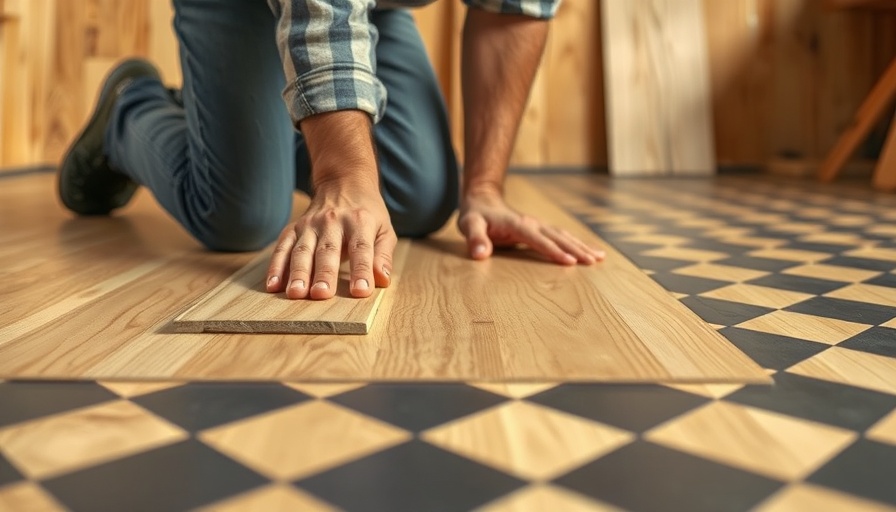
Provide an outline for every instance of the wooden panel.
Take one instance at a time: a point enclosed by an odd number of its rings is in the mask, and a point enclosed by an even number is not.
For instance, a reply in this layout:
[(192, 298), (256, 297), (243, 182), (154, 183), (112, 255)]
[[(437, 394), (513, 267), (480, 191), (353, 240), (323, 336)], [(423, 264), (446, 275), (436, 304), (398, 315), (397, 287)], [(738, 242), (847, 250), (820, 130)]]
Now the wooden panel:
[[(205, 252), (143, 193), (120, 216), (70, 220), (48, 192), (53, 176), (41, 175), (7, 180), (0, 190), (0, 234), (6, 241), (0, 248), (0, 290), (9, 290), (0, 317), (0, 377), (99, 379), (325, 380), (602, 381), (768, 381), (763, 371), (620, 254), (592, 235), (589, 230), (551, 203), (521, 177), (508, 182), (511, 201), (608, 249), (608, 262), (594, 267), (561, 267), (518, 252), (503, 252), (487, 262), (466, 259), (464, 245), (453, 224), (432, 239), (411, 242), (405, 264), (381, 298), (380, 309), (367, 336), (319, 335), (176, 333), (170, 320), (252, 259), (249, 254), (220, 254)], [(34, 262), (21, 263), (25, 254), (37, 255)], [(296, 212), (307, 203), (299, 197)]]
[(602, 3), (603, 49), (606, 66), (607, 127), (611, 173), (622, 176), (676, 174), (709, 175), (715, 172), (713, 149), (710, 84), (702, 3), (698, 0), (645, 0), (634, 2), (623, 0), (607, 0)]
[[(273, 295), (265, 292), (265, 279), (272, 251), (268, 249), (200, 299), (197, 303), (174, 319), (174, 326), (178, 332), (270, 333), (314, 334), (367, 334), (380, 303), (383, 293), (382, 289), (376, 289), (370, 297), (363, 299), (351, 298), (347, 275), (341, 275), (334, 299), (323, 301), (302, 300), (298, 301), (287, 299), (284, 293)], [(395, 270), (399, 273), (407, 248), (407, 241), (402, 241), (396, 249)]]

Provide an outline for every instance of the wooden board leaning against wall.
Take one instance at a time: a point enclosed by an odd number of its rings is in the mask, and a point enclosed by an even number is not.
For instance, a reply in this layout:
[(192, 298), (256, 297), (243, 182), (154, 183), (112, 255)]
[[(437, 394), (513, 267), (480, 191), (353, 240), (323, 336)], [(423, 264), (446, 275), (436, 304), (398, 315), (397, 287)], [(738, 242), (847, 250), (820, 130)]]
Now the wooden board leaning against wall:
[[(783, 155), (816, 161), (823, 156), (896, 50), (896, 15), (824, 9), (820, 0), (703, 0), (712, 78), (715, 146), (718, 163), (755, 165)], [(91, 108), (97, 87), (109, 66), (124, 55), (146, 55), (159, 64), (168, 81), (179, 82), (176, 46), (170, 27), (170, 2), (147, 0), (0, 0), (0, 167), (55, 163)], [(607, 159), (600, 36), (599, 4), (597, 0), (564, 0), (554, 23), (542, 69), (536, 82), (513, 155), (513, 164), (528, 166), (604, 166)], [(447, 97), (457, 144), (460, 149), (459, 35), (465, 10), (459, 0), (441, 0), (414, 13)], [(865, 153), (873, 152), (874, 139)]]

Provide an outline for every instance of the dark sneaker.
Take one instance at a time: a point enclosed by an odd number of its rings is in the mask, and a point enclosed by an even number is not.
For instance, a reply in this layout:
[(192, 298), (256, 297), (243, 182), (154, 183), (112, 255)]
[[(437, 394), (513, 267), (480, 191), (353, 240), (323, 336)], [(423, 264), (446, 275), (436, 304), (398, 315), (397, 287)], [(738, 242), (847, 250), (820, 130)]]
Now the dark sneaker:
[(61, 200), (67, 208), (81, 215), (103, 215), (123, 206), (130, 200), (137, 188), (137, 184), (128, 177), (110, 167), (103, 150), (105, 133), (110, 120), (114, 105), (123, 90), (136, 78), (147, 76), (161, 78), (154, 65), (140, 59), (130, 59), (121, 63), (109, 73), (104, 82), (95, 109), (85, 127), (69, 148), (63, 159), (58, 176), (58, 192)]

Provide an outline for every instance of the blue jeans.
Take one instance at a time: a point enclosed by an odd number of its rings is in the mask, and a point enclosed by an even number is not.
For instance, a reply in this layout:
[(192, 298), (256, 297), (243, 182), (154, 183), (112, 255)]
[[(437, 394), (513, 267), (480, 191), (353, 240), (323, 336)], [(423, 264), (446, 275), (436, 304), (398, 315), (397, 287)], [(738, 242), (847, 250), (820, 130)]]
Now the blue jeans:
[[(295, 188), (310, 193), (310, 161), (303, 137), (294, 130), (281, 97), (285, 79), (275, 40), (275, 19), (264, 0), (175, 0), (175, 27), (184, 79), (180, 99), (155, 79), (141, 78), (125, 89), (116, 104), (104, 144), (111, 164), (152, 191), (158, 202), (200, 242), (212, 250), (238, 251), (259, 249), (274, 240), (289, 220)], [(458, 167), (451, 143), (444, 101), (415, 24), (407, 10), (381, 10), (370, 15), (380, 34), (376, 48), (377, 74), (388, 90), (389, 102), (384, 119), (373, 128), (380, 170), (381, 190), (398, 236), (424, 236), (442, 227), (456, 207), (458, 199)]]

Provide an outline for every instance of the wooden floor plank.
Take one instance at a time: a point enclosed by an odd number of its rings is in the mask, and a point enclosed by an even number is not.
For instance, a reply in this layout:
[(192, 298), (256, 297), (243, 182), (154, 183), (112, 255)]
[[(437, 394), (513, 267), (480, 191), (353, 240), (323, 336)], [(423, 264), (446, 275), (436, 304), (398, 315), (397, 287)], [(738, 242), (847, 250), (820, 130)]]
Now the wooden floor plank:
[[(208, 293), (198, 302), (176, 318), (173, 323), (177, 332), (268, 333), (307, 334), (367, 334), (382, 297), (383, 289), (375, 289), (370, 298), (358, 299), (350, 296), (349, 283), (345, 275), (340, 276), (335, 298), (324, 301), (303, 300), (299, 301), (287, 299), (284, 293), (273, 295), (265, 292), (265, 279), (272, 250), (268, 249)], [(405, 239), (397, 250), (405, 250), (408, 243)]]
[[(0, 214), (7, 194), (16, 194), (16, 181), (43, 180), (42, 195), (17, 195), (18, 223), (9, 215), (2, 221), (5, 233), (32, 233), (37, 253), (63, 247), (55, 254), (61, 261), (84, 266), (84, 273), (55, 273), (53, 286), (60, 297), (43, 306), (32, 296), (30, 315), (11, 315), (13, 296), (6, 296), (0, 315), (0, 378), (154, 380), (410, 381), (547, 382), (572, 380), (614, 382), (769, 382), (763, 371), (636, 267), (519, 176), (507, 181), (510, 201), (607, 249), (608, 261), (592, 267), (560, 267), (521, 251), (500, 252), (484, 263), (469, 260), (453, 223), (430, 239), (403, 243), (397, 253), (393, 285), (379, 294), (379, 311), (365, 336), (334, 334), (259, 334), (177, 333), (171, 320), (225, 280), (254, 287), (258, 272), (265, 255), (211, 253), (203, 250), (152, 202), (148, 194), (141, 194), (122, 216), (111, 219), (72, 219), (52, 202), (48, 177), (10, 180), (0, 194)], [(104, 227), (67, 245), (60, 242), (67, 233), (98, 223)], [(275, 314), (294, 314), (275, 307), (288, 302), (274, 295), (259, 295)], [(29, 210), (43, 218), (47, 229), (37, 230), (26, 220)], [(20, 253), (0, 251), (0, 266), (14, 262)], [(289, 301), (289, 309), (325, 304), (308, 301)], [(202, 305), (228, 310), (211, 302), (231, 300), (222, 295)], [(15, 275), (0, 275), (0, 286), (20, 278)], [(101, 272), (114, 261), (116, 277)], [(307, 203), (297, 198), (297, 211)]]

